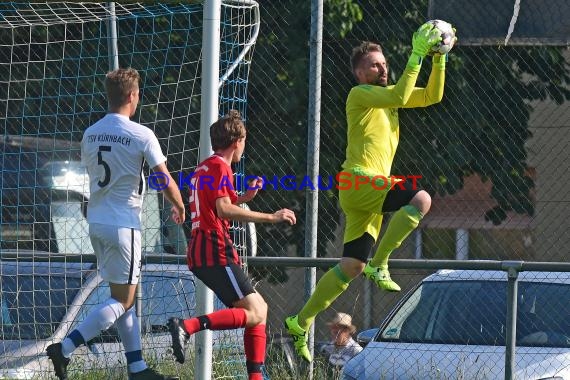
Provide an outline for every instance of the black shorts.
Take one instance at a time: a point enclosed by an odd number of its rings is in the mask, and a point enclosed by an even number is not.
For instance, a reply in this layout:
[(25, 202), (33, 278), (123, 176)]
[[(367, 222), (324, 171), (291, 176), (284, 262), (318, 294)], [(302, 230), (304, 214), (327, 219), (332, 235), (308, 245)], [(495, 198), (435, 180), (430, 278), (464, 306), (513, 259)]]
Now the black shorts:
[(393, 189), (389, 190), (382, 206), (382, 212), (394, 212), (398, 210), (402, 207), (408, 205), (413, 198), (420, 190), (415, 182), (410, 181), (406, 181), (402, 184), (403, 190), (397, 183)]
[[(394, 212), (398, 210), (402, 207), (408, 205), (412, 199), (421, 189), (420, 189), (410, 181), (405, 181), (402, 185), (403, 189), (399, 185), (395, 185), (393, 189), (389, 190), (384, 201), (382, 208), (382, 212)], [(363, 235), (356, 239), (344, 244), (342, 257), (350, 257), (366, 263), (371, 252), (375, 244), (375, 238), (368, 233), (364, 233)]]
[(367, 232), (360, 237), (344, 244), (342, 257), (354, 258), (364, 263), (368, 262), (368, 258), (375, 243), (375, 239)]
[(228, 307), (233, 307), (233, 303), (242, 299), (246, 296), (255, 292), (251, 281), (240, 266), (236, 264), (230, 264), (227, 266), (218, 266), (193, 268), (192, 271), (196, 277), (202, 281), (207, 287), (211, 289), (222, 302)]

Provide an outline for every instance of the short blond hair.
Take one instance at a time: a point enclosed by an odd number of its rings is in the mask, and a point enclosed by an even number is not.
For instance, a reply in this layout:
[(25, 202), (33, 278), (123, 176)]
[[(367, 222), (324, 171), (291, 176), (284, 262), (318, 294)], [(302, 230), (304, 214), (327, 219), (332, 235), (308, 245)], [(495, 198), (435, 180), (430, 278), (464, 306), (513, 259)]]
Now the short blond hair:
[(117, 108), (126, 104), (130, 93), (139, 89), (140, 76), (136, 69), (130, 68), (122, 69), (117, 69), (106, 74), (105, 85), (109, 107), (112, 108)]

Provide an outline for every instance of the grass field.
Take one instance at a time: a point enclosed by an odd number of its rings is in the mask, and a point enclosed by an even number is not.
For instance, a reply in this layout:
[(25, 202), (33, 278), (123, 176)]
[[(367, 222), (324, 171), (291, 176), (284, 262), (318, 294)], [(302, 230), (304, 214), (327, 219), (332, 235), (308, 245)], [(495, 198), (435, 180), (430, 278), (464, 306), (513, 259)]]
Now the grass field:
[[(86, 373), (75, 373), (73, 378), (80, 380), (128, 380), (126, 371), (117, 370), (113, 371), (109, 370), (103, 371), (90, 371)], [(289, 371), (281, 371), (282, 367), (268, 367), (266, 369), (268, 378), (272, 380), (292, 380), (309, 379), (308, 371), (302, 371), (295, 375)], [(161, 373), (167, 375), (175, 375), (179, 376), (181, 380), (190, 380), (194, 379), (194, 369), (189, 366), (178, 366), (176, 369), (174, 365), (162, 365), (155, 368)], [(331, 368), (327, 368), (326, 364), (319, 362), (315, 362), (315, 368), (313, 374), (313, 380), (334, 380), (339, 379), (338, 374)], [(242, 379), (247, 380), (247, 375), (245, 371), (245, 366), (239, 371), (229, 373), (226, 371), (214, 370), (213, 379)]]
[[(266, 376), (272, 380), (298, 380), (309, 379), (308, 368), (300, 363), (296, 363), (292, 369), (287, 360), (276, 350), (269, 348), (266, 368)], [(216, 361), (213, 366), (212, 373), (212, 378), (217, 380), (222, 379), (240, 379), (247, 380), (247, 375), (245, 367), (245, 362), (236, 360), (230, 354), (228, 358)], [(161, 373), (167, 375), (174, 375), (179, 376), (181, 380), (190, 380), (194, 379), (194, 370), (195, 366), (193, 356), (189, 355), (186, 362), (182, 365), (173, 362), (157, 364), (147, 360), (148, 364)], [(127, 374), (125, 369), (121, 368), (107, 369), (98, 371), (94, 370), (85, 372), (70, 370), (70, 374), (74, 379), (81, 380), (127, 380)], [(339, 373), (335, 369), (328, 365), (324, 358), (316, 358), (313, 365), (313, 380), (335, 380), (339, 379)]]

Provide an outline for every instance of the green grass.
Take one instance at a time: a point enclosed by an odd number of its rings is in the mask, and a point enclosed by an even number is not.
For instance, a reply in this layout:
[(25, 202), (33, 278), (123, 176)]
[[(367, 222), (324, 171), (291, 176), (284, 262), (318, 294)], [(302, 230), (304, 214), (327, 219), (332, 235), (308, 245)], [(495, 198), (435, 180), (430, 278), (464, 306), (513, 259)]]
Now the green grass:
[[(308, 368), (304, 365), (296, 362), (293, 371), (287, 362), (283, 357), (275, 356), (268, 359), (266, 370), (271, 380), (302, 380), (309, 379)], [(247, 375), (245, 365), (245, 359), (236, 360), (233, 354), (223, 360), (215, 362), (212, 369), (213, 379), (242, 379), (247, 380)], [(127, 380), (127, 373), (125, 367), (120, 367), (98, 370), (82, 371), (78, 365), (74, 365), (70, 370), (70, 378), (78, 380)], [(183, 365), (173, 362), (165, 362), (158, 364), (149, 362), (150, 365), (162, 374), (174, 375), (179, 376), (181, 380), (194, 380), (194, 359), (192, 355), (187, 355), (187, 361)], [(338, 374), (321, 358), (316, 358), (314, 362), (313, 380), (339, 380)], [(42, 380), (48, 378), (43, 376)]]

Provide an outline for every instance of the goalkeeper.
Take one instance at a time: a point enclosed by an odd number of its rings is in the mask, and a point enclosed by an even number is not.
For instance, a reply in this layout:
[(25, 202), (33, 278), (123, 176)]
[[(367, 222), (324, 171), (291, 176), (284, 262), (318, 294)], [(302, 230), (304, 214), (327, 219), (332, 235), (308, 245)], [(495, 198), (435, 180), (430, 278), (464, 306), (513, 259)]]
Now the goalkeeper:
[[(352, 71), (358, 83), (349, 93), (346, 103), (347, 125), (348, 123), (346, 158), (342, 166), (344, 175), (349, 174), (353, 180), (350, 187), (339, 188), (339, 201), (346, 218), (343, 253), (340, 263), (325, 273), (318, 283), (313, 294), (297, 315), (286, 318), (285, 325), (294, 342), (296, 353), (308, 362), (312, 360), (307, 344), (306, 332), (313, 322), (317, 314), (325, 309), (342, 293), (346, 290), (353, 279), (362, 273), (381, 289), (388, 291), (400, 291), (400, 287), (390, 277), (388, 266), (388, 257), (418, 225), (421, 219), (430, 210), (431, 196), (425, 191), (416, 189), (406, 182), (395, 185), (378, 180), (373, 183), (374, 178), (390, 179), (391, 167), (398, 143), (399, 137), (398, 108), (424, 107), (440, 102), (443, 96), (446, 56), (435, 54), (431, 72), (426, 88), (414, 87), (423, 61), (431, 48), (441, 40), (441, 31), (427, 22), (413, 36), (413, 50), (402, 76), (395, 85), (388, 85), (388, 65), (380, 45), (368, 41), (353, 49), (351, 60)], [(379, 235), (383, 216), (385, 212), (394, 212), (386, 230), (371, 261), (367, 263), (369, 255)], [(356, 187), (354, 178), (360, 178)]]

